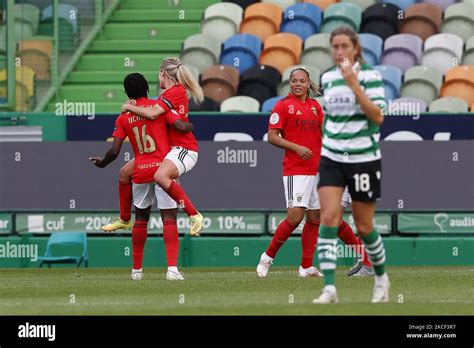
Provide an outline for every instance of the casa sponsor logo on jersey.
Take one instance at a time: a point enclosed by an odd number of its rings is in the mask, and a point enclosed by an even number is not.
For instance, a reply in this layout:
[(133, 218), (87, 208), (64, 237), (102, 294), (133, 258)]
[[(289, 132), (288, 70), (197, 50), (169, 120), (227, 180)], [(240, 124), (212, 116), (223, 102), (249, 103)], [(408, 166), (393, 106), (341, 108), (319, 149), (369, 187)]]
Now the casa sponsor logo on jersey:
[(467, 216), (455, 218), (451, 218), (447, 213), (436, 213), (433, 219), (435, 224), (440, 230), (440, 232), (444, 233), (458, 231), (466, 229), (470, 231), (474, 231), (474, 216)]
[(55, 105), (55, 116), (87, 116), (88, 119), (91, 120), (95, 119), (96, 112), (95, 109), (95, 102), (69, 102), (65, 99), (61, 102), (57, 102)]
[(222, 164), (248, 164), (252, 168), (256, 168), (258, 163), (257, 153), (257, 149), (232, 149), (227, 146), (223, 149), (219, 149), (217, 152), (217, 163)]
[(55, 341), (56, 333), (56, 325), (41, 325), (31, 324), (27, 321), (24, 325), (19, 325), (18, 330), (18, 338), (46, 338), (50, 341)]

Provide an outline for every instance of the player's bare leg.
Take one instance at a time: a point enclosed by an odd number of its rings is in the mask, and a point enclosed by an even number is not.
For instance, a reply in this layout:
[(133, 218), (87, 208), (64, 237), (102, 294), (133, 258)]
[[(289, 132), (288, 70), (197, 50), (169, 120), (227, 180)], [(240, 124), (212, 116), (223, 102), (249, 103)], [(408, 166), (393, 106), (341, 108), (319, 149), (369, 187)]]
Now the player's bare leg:
[(354, 201), (352, 206), (353, 214), (357, 230), (365, 245), (367, 253), (373, 265), (375, 273), (375, 283), (372, 300), (373, 303), (388, 302), (389, 298), (390, 281), (385, 270), (385, 251), (382, 239), (373, 226), (373, 219), (375, 211), (375, 203), (371, 202), (358, 202)]
[(175, 180), (179, 175), (178, 169), (172, 161), (165, 159), (160, 166), (154, 176), (155, 182), (162, 187), (165, 192), (179, 204), (179, 207), (183, 209), (190, 218), (191, 222), (190, 234), (194, 236), (198, 236), (202, 228), (204, 218), (195, 208), (191, 201), (187, 196), (185, 192), (179, 184)]
[(134, 158), (128, 162), (120, 169), (119, 174), (119, 196), (120, 216), (118, 219), (114, 219), (112, 222), (101, 227), (105, 232), (112, 232), (121, 229), (125, 229), (129, 230), (132, 229), (131, 213), (132, 197), (132, 183), (131, 179), (134, 167)]

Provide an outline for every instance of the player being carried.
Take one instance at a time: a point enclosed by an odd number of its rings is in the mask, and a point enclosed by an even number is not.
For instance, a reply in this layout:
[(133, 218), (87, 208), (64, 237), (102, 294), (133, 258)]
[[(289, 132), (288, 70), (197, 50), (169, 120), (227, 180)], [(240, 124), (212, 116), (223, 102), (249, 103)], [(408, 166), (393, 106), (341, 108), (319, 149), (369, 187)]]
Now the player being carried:
[[(184, 131), (192, 131), (192, 124), (181, 121), (177, 113), (171, 110), (158, 119), (153, 121), (130, 113), (122, 112), (116, 120), (112, 146), (103, 158), (91, 157), (90, 159), (98, 168), (103, 168), (115, 160), (120, 153), (124, 139), (128, 136), (135, 155), (133, 170), (131, 177), (133, 185), (133, 200), (136, 210), (135, 222), (132, 231), (132, 252), (133, 264), (131, 280), (139, 280), (143, 279), (142, 265), (144, 249), (147, 237), (147, 227), (153, 203), (156, 195), (163, 223), (163, 236), (166, 252), (168, 267), (166, 280), (184, 280), (183, 275), (178, 271), (177, 264), (179, 245), (178, 232), (176, 220), (177, 216), (177, 202), (173, 199), (159, 186), (154, 183), (157, 170), (170, 150), (168, 135), (167, 124), (176, 124)], [(127, 76), (124, 80), (124, 86), (127, 96), (135, 100), (137, 105), (144, 107), (152, 107), (157, 102), (147, 98), (149, 88), (146, 79), (140, 74), (134, 73)]]
[[(203, 217), (195, 208), (180, 185), (174, 180), (188, 172), (196, 165), (198, 158), (198, 143), (192, 132), (184, 132), (181, 126), (174, 121), (168, 129), (168, 133), (171, 149), (163, 161), (155, 175), (155, 181), (175, 200), (179, 203), (181, 208), (186, 212), (191, 221), (190, 235), (198, 235), (202, 228)], [(177, 111), (179, 120), (187, 123), (189, 114), (187, 89), (191, 94), (196, 103), (201, 103), (204, 98), (203, 90), (187, 68), (181, 62), (178, 58), (172, 57), (163, 60), (160, 66), (159, 80), (160, 86), (164, 91), (153, 106), (145, 108), (141, 105), (131, 105), (136, 102), (132, 100), (122, 106), (122, 112), (130, 112), (150, 120), (157, 119), (162, 115), (172, 110)], [(131, 227), (131, 178), (134, 166), (134, 159), (121, 168), (119, 175), (120, 218), (109, 224), (102, 227), (104, 231), (111, 232), (119, 229)]]

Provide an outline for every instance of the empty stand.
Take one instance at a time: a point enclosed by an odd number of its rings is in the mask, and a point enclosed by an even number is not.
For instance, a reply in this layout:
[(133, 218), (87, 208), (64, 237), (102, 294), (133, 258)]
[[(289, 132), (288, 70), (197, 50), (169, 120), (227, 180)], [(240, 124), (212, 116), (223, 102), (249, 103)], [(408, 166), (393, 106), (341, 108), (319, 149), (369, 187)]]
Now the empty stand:
[(297, 2), (297, 0), (262, 0), (262, 2), (267, 3), (271, 3), (279, 6), (284, 10), (285, 10), (289, 7), (295, 5)]
[(238, 94), (243, 95), (250, 96), (256, 99), (261, 103), (268, 99), (277, 95), (277, 87), (281, 79), (281, 75), (278, 70), (270, 66), (258, 65), (247, 70), (242, 74), (239, 87)]
[(384, 50), (381, 57), (381, 64), (386, 65), (392, 65), (397, 67), (404, 73), (410, 68), (420, 63), (421, 59), (423, 42), (418, 36), (411, 34), (397, 34), (386, 39), (384, 46)]
[(271, 112), (273, 109), (276, 103), (284, 97), (279, 95), (280, 96), (273, 97), (269, 99), (268, 99), (262, 104), (261, 109), (262, 112)]
[(422, 112), (426, 112), (428, 108), (427, 103), (423, 100), (417, 98), (411, 97), (404, 97), (398, 98), (393, 100), (391, 104), (392, 110), (397, 110), (397, 114), (402, 115), (413, 116), (418, 115)]
[(441, 31), (445, 33), (449, 33), (454, 34), (460, 37), (465, 41), (474, 35), (474, 0), (472, 3), (466, 2), (454, 4), (446, 8), (444, 15), (444, 20), (442, 24)]
[(201, 84), (206, 96), (214, 100), (220, 104), (224, 100), (236, 95), (239, 83), (239, 70), (234, 67), (227, 65), (216, 65), (203, 72), (201, 78)]
[(310, 3), (315, 5), (324, 10), (328, 7), (339, 2), (339, 0), (304, 0), (301, 2), (306, 3)]
[(249, 34), (238, 34), (231, 37), (224, 42), (223, 49), (220, 60), (221, 64), (231, 65), (239, 69), (241, 73), (253, 66), (258, 64), (262, 48), (262, 42), (257, 36)]
[(331, 33), (335, 29), (341, 26), (347, 26), (358, 32), (361, 24), (362, 16), (362, 11), (360, 7), (356, 5), (349, 3), (338, 3), (331, 5), (324, 10), (324, 16), (323, 23), (321, 29), (322, 32)]
[[(184, 64), (195, 66), (201, 73), (205, 70), (218, 63), (221, 52), (221, 45), (219, 41), (213, 37), (203, 34), (196, 34), (186, 38), (180, 57)], [(160, 65), (158, 61), (156, 65)]]
[(34, 70), (37, 80), (50, 80), (50, 68), (52, 53), (52, 39), (45, 37), (34, 37), (28, 40), (23, 40), (19, 42), (19, 49), (18, 56), (20, 59), (22, 65), (29, 67)]
[(405, 10), (409, 7), (419, 2), (420, 1), (414, 0), (385, 0), (382, 2), (395, 5), (400, 8), (400, 9)]
[(400, 14), (401, 9), (396, 5), (388, 3), (377, 3), (367, 8), (363, 13), (360, 31), (362, 33), (370, 33), (379, 36), (384, 40), (388, 37), (399, 33), (400, 23), (401, 23)]
[(230, 2), (238, 5), (244, 9), (244, 10), (249, 6), (254, 4), (260, 2), (259, 0), (225, 0), (225, 2)]
[(463, 65), (474, 65), (474, 36), (473, 36), (467, 40), (466, 45), (466, 46), (463, 58)]
[(443, 11), (448, 7), (459, 1), (457, 0), (422, 0), (423, 3), (429, 3), (435, 5), (436, 5), (442, 9)]
[(441, 97), (456, 97), (462, 99), (469, 105), (474, 102), (474, 66), (462, 65), (448, 70), (445, 76), (445, 81), (442, 87), (441, 92)]
[(281, 32), (286, 32), (294, 34), (298, 36), (303, 40), (316, 33), (319, 32), (322, 18), (322, 12), (320, 8), (310, 3), (301, 3), (289, 7), (284, 11), (284, 18), (281, 27)]
[(362, 11), (365, 11), (365, 9), (373, 5), (378, 1), (374, 0), (341, 0), (341, 2), (351, 3), (360, 7)]
[(384, 65), (378, 65), (373, 67), (380, 72), (382, 76), (384, 84), (385, 94), (385, 100), (387, 101), (397, 99), (399, 96), (399, 91), (401, 86), (402, 80), (403, 75), (401, 70), (396, 67), (392, 66)]
[(334, 63), (331, 52), (330, 37), (330, 33), (319, 33), (312, 36), (305, 40), (304, 46), (304, 50), (301, 56), (301, 64), (315, 66), (323, 73), (334, 65)]
[(194, 101), (193, 99), (189, 99), (189, 110), (192, 111), (205, 111), (216, 112), (220, 111), (220, 107), (219, 103), (218, 103), (212, 99), (207, 97), (205, 97), (203, 102), (201, 104), (197, 105)]
[(438, 97), (443, 80), (443, 75), (436, 69), (425, 66), (416, 66), (407, 70), (404, 77), (404, 82), (400, 93), (402, 97), (415, 97), (422, 100), (427, 104), (429, 104)]
[(243, 20), (240, 27), (240, 32), (243, 33), (252, 34), (258, 36), (263, 42), (269, 37), (279, 32), (282, 19), (282, 8), (277, 5), (268, 3), (256, 3), (246, 8)]
[(429, 107), (429, 111), (435, 113), (464, 113), (468, 112), (468, 104), (462, 99), (454, 97), (445, 97), (434, 100)]
[(401, 33), (413, 34), (419, 36), (424, 41), (429, 37), (438, 33), (440, 30), (443, 12), (440, 7), (432, 4), (424, 3), (418, 3), (406, 9), (404, 18), (400, 30)]
[(206, 8), (201, 30), (203, 34), (214, 37), (222, 43), (227, 39), (239, 32), (240, 25), (242, 21), (243, 9), (236, 4), (230, 3), (216, 3)]
[(252, 113), (259, 112), (260, 108), (260, 103), (256, 99), (246, 96), (236, 96), (225, 100), (222, 102), (220, 110), (222, 112), (239, 112)]
[(363, 56), (366, 63), (372, 66), (378, 65), (380, 63), (380, 59), (382, 52), (383, 44), (383, 40), (378, 36), (373, 34), (367, 33), (359, 34), (359, 39), (362, 46), (363, 52)]
[(424, 44), (425, 49), (423, 53), (422, 64), (436, 69), (444, 74), (454, 66), (459, 64), (462, 60), (463, 50), (463, 39), (454, 34), (442, 33), (429, 37)]
[(298, 36), (288, 33), (281, 33), (270, 36), (264, 43), (264, 48), (259, 61), (261, 65), (268, 65), (274, 67), (283, 73), (285, 69), (299, 63), (302, 50), (303, 42)]

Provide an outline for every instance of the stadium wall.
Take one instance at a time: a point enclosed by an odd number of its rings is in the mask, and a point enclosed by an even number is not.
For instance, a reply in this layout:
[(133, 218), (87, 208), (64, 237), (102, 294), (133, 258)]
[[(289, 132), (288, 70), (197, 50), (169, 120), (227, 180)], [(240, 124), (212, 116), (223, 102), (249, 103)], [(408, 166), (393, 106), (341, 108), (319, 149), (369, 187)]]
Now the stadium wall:
[[(391, 237), (384, 239), (387, 255), (387, 265), (412, 266), (421, 266), (428, 265), (435, 266), (474, 265), (474, 237), (416, 237)], [(258, 262), (261, 253), (268, 245), (270, 237), (208, 237), (192, 238), (187, 236), (180, 239), (180, 255), (179, 264), (184, 267), (254, 267)], [(131, 237), (96, 237), (88, 239), (89, 267), (131, 267)], [(37, 246), (37, 256), (44, 255), (47, 241), (46, 237), (4, 237), (0, 238), (0, 268), (34, 268), (39, 266), (39, 261), (32, 261), (36, 257), (21, 257), (17, 254), (13, 255), (11, 251), (19, 245)], [(147, 242), (145, 250), (144, 267), (166, 267), (166, 262), (163, 238), (150, 237)], [(300, 261), (301, 250), (300, 237), (291, 237), (280, 251), (274, 265), (279, 266), (296, 266)], [(353, 264), (354, 258), (352, 253), (342, 248), (340, 243), (338, 264), (348, 266)], [(76, 267), (69, 265), (60, 265), (60, 267)]]

